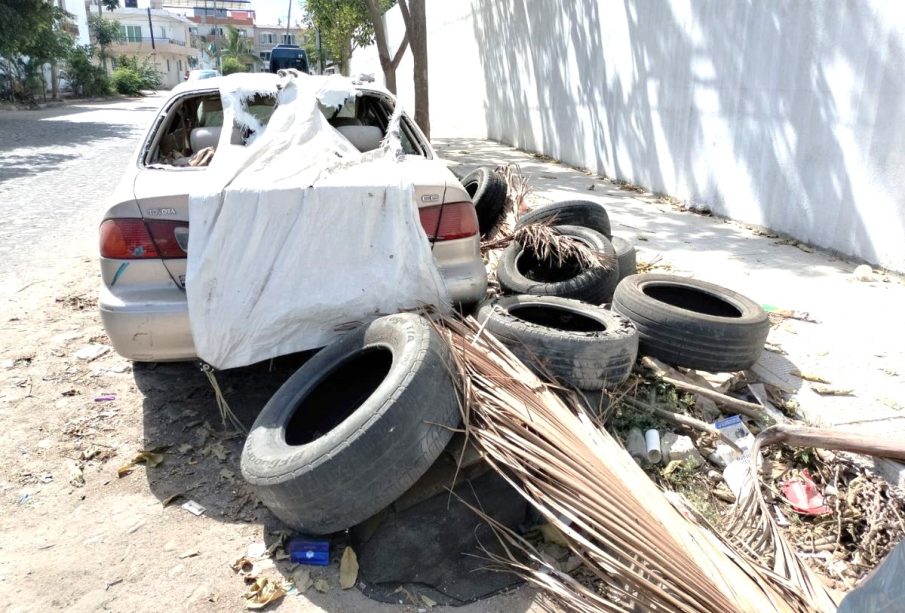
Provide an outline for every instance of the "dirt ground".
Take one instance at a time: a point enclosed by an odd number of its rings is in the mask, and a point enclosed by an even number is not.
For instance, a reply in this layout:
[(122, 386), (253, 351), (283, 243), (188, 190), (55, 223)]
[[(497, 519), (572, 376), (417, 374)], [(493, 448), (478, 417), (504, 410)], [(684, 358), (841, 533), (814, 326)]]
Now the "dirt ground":
[[(209, 383), (197, 366), (189, 363), (149, 365), (129, 363), (111, 351), (89, 362), (73, 355), (86, 345), (107, 343), (95, 306), (97, 270), (90, 253), (95, 241), (86, 239), (84, 255), (53, 271), (44, 271), (41, 280), (8, 297), (0, 312), (0, 415), (6, 431), (0, 443), (5, 460), (0, 468), (0, 548), (0, 607), (10, 611), (57, 610), (88, 611), (241, 610), (242, 581), (229, 566), (254, 542), (272, 543), (280, 523), (250, 495), (238, 472), (242, 438), (225, 436)], [(218, 380), (238, 417), (248, 425), (269, 397), (301, 361), (297, 356), (264, 365), (219, 374)], [(331, 587), (325, 594), (312, 589), (304, 596), (288, 596), (277, 608), (282, 611), (380, 611), (425, 609), (424, 605), (392, 606), (369, 601), (356, 590), (340, 590), (336, 562), (322, 573)], [(535, 592), (523, 588), (459, 610), (466, 611), (534, 611)], [(163, 448), (163, 462), (154, 468), (141, 465), (120, 478), (117, 471), (142, 449)], [(198, 517), (180, 507), (189, 498), (207, 509)], [(165, 507), (168, 497), (182, 495)]]

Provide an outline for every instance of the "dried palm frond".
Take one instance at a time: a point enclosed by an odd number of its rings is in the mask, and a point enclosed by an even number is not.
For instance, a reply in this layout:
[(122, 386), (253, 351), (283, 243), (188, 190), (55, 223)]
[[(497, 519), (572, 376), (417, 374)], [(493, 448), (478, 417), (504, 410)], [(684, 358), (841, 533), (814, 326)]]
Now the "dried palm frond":
[[(508, 556), (500, 559), (566, 606), (577, 611), (611, 610), (746, 611), (834, 611), (832, 600), (809, 583), (807, 572), (796, 583), (753, 564), (714, 534), (680, 515), (623, 449), (606, 431), (599, 427), (579, 403), (569, 406), (489, 333), (470, 318), (464, 321), (446, 319), (438, 329), (451, 347), (461, 381), (463, 417), (467, 432), (488, 463), (496, 470), (552, 524), (563, 533), (595, 583), (591, 587), (545, 563), (529, 543), (497, 526)], [(528, 562), (515, 554), (516, 550), (528, 555)]]
[(615, 266), (616, 258), (609, 254), (594, 249), (581, 240), (562, 233), (555, 225), (555, 219), (526, 225), (509, 233), (504, 233), (499, 237), (491, 241), (485, 241), (481, 246), (482, 252), (504, 248), (515, 242), (534, 255), (538, 261), (548, 262), (558, 267), (571, 260), (576, 262), (583, 269), (601, 267), (609, 271)]

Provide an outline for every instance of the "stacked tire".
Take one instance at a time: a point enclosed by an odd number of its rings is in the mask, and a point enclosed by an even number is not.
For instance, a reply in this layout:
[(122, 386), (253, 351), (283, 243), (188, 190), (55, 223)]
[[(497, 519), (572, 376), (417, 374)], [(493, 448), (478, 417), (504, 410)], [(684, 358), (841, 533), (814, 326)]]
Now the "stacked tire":
[(627, 379), (636, 360), (638, 349), (638, 336), (634, 325), (625, 317), (592, 304), (556, 297), (523, 295), (498, 298), (482, 305), (478, 313), (478, 319), (484, 329), (492, 334), (543, 378), (552, 379), (567, 387), (585, 390), (600, 390), (615, 386)]

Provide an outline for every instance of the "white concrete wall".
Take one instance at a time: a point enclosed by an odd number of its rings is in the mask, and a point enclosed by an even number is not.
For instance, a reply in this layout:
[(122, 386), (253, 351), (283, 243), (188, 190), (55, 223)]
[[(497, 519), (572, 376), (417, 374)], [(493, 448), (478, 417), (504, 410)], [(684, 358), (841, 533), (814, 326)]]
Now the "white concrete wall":
[[(433, 136), (487, 136), (644, 186), (741, 221), (770, 227), (799, 239), (905, 272), (905, 3), (876, 0), (757, 0), (427, 0)], [(374, 50), (356, 52), (352, 70), (381, 74)], [(398, 72), (402, 101), (411, 109), (411, 64), (408, 58)], [(397, 8), (386, 16), (392, 39), (398, 40), (401, 29)]]

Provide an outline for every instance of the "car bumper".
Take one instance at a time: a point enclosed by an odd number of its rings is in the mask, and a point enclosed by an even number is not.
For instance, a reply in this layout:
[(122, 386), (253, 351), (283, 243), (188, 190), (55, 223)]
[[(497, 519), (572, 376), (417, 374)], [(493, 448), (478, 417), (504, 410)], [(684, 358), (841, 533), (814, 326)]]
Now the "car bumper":
[[(152, 362), (197, 360), (188, 313), (188, 309), (184, 291), (176, 287), (160, 288), (146, 288), (115, 292), (105, 285), (100, 288), (99, 309), (104, 327), (117, 353), (130, 360)], [(456, 304), (473, 304), (484, 298), (486, 293), (487, 279), (482, 260), (472, 258), (439, 267), (451, 299)]]
[(136, 361), (180, 361), (196, 359), (196, 354), (190, 327), (185, 293), (179, 288), (132, 291), (114, 294), (107, 286), (100, 288), (99, 305), (102, 322), (116, 352), (129, 359)]

